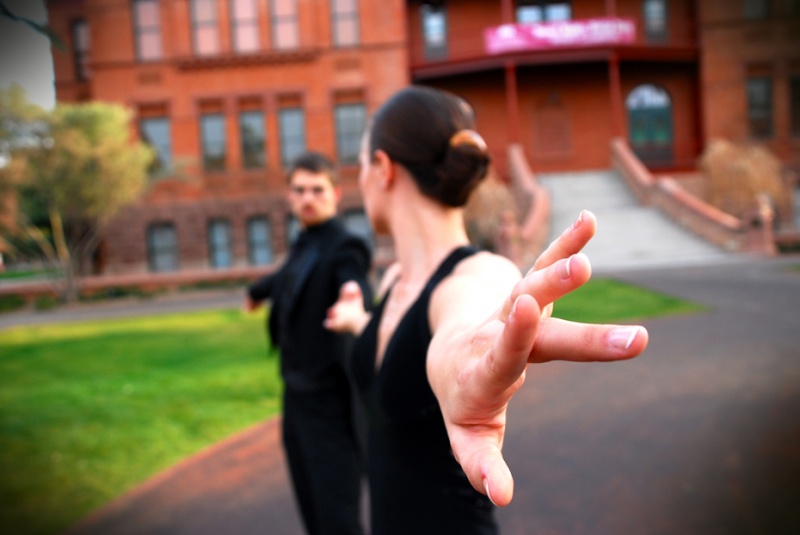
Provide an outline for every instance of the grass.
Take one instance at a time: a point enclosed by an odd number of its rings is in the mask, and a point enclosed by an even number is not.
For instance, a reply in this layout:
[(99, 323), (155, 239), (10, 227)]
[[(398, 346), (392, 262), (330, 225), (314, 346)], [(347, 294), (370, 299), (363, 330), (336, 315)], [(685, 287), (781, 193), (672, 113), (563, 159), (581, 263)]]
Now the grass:
[[(18, 328), (0, 331), (0, 510), (0, 522), (5, 532), (48, 535), (58, 532), (140, 482), (205, 447), (279, 411), (280, 384), (275, 353), (266, 353), (263, 317), (230, 310)], [(668, 314), (702, 311), (700, 306), (612, 280), (597, 279), (557, 302), (554, 315), (572, 320), (592, 322), (621, 322)]]
[(553, 316), (569, 320), (590, 323), (610, 323), (627, 322), (660, 316), (700, 312), (707, 310), (704, 306), (660, 293), (650, 291), (612, 279), (591, 279), (588, 284), (556, 301)]
[(55, 533), (145, 479), (229, 435), (278, 412), (279, 386), (276, 355), (266, 353), (263, 317), (244, 315), (238, 311), (216, 311), (199, 313), (20, 328), (0, 332), (0, 523), (8, 533), (42, 534)]

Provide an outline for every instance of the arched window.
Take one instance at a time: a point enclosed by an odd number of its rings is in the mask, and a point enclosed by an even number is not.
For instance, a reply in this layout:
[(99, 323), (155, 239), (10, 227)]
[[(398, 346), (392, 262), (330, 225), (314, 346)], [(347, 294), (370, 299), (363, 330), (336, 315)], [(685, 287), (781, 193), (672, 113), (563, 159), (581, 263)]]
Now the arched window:
[(668, 93), (662, 88), (653, 84), (643, 84), (632, 90), (626, 100), (629, 125), (629, 136), (631, 147), (634, 151), (646, 164), (655, 166), (671, 164), (673, 159), (673, 133), (672, 102)]

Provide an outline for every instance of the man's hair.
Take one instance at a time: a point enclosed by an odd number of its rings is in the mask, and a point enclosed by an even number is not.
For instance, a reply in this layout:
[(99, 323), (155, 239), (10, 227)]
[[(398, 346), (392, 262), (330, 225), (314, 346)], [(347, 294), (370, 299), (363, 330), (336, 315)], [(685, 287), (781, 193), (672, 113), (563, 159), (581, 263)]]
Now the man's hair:
[(326, 174), (334, 186), (338, 185), (339, 181), (339, 176), (338, 171), (333, 161), (325, 155), (321, 153), (312, 151), (308, 151), (297, 156), (293, 161), (287, 175), (287, 182), (291, 182), (292, 177), (297, 170), (304, 170), (315, 174), (322, 173)]

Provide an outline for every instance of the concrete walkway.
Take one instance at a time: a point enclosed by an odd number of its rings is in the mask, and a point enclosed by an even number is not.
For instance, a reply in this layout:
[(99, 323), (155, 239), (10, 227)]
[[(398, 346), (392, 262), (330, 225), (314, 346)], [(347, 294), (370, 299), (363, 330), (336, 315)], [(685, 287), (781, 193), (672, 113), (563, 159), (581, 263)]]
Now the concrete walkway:
[(614, 171), (538, 174), (539, 182), (550, 192), (552, 200), (551, 241), (573, 222), (582, 209), (593, 211), (598, 220), (598, 233), (584, 251), (588, 256), (596, 273), (664, 266), (684, 266), (732, 261), (737, 260), (739, 256), (724, 251), (692, 234), (664, 216), (654, 207), (641, 206), (621, 176)]

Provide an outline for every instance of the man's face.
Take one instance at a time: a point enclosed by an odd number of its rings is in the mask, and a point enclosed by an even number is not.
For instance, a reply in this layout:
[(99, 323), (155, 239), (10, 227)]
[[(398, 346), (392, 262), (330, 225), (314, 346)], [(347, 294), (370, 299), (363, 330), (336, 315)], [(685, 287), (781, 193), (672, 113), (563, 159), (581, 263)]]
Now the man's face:
[(341, 196), (341, 189), (334, 186), (326, 173), (315, 173), (302, 169), (297, 169), (292, 175), (289, 186), (288, 198), (292, 212), (299, 221), (303, 227), (315, 226), (324, 222), (336, 215), (337, 206)]

